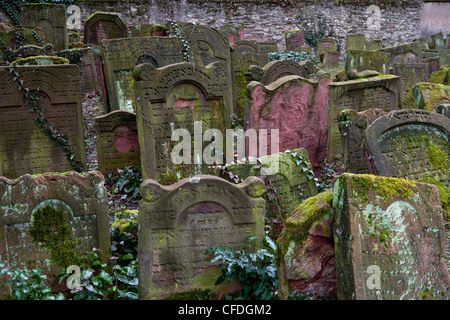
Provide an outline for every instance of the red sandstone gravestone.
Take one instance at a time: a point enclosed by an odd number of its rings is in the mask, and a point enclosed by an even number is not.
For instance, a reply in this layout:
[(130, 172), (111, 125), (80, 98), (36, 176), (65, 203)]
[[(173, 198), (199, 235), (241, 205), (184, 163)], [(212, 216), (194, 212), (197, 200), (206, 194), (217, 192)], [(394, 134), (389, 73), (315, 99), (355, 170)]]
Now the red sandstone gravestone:
[[(327, 124), (328, 102), (328, 88), (330, 81), (328, 73), (321, 72), (315, 80), (292, 75), (283, 77), (267, 85), (254, 81), (248, 85), (249, 104), (246, 113), (246, 129), (251, 128), (256, 130), (265, 129), (279, 129), (279, 151), (301, 148), (305, 148), (308, 152), (313, 170), (317, 176), (325, 158), (328, 133), (325, 128)], [(268, 150), (271, 150), (271, 141), (268, 141)]]
[(444, 258), (446, 251), (446, 236), (437, 186), (407, 180), (366, 175), (343, 174), (333, 185), (333, 209), (335, 220), (333, 231), (335, 240), (338, 299), (375, 300), (394, 300), (449, 299), (450, 278)]

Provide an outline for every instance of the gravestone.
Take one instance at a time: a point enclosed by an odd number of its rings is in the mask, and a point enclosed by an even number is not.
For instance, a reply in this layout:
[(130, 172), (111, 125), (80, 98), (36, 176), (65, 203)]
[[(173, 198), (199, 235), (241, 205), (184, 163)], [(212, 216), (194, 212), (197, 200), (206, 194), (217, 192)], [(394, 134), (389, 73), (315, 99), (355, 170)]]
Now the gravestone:
[(366, 46), (366, 50), (377, 50), (382, 48), (383, 47), (382, 42), (383, 41), (378, 39), (375, 39), (367, 41)]
[(19, 58), (25, 58), (35, 56), (54, 56), (55, 54), (53, 50), (53, 45), (49, 44), (43, 47), (42, 47), (34, 45), (29, 45), (23, 46), (18, 49), (14, 52), (13, 53), (12, 59), (15, 60)]
[(244, 25), (242, 24), (237, 27), (233, 25), (229, 24), (226, 24), (220, 28), (220, 32), (221, 30), (228, 38), (230, 43), (236, 43), (236, 42), (244, 39)]
[(395, 63), (393, 67), (393, 74), (394, 74), (400, 77), (401, 81), (402, 90), (401, 91), (401, 101), (403, 102), (408, 93), (412, 92), (413, 87), (418, 83), (425, 82), (427, 81), (427, 65), (424, 63), (407, 64), (403, 63)]
[(346, 37), (346, 52), (349, 51), (356, 50), (360, 51), (366, 49), (365, 44), (365, 34), (347, 34)]
[(445, 47), (445, 42), (444, 37), (442, 33), (442, 32), (439, 33), (431, 35), (431, 37), (433, 44), (433, 48), (436, 49), (444, 49)]
[(5, 43), (0, 45), (0, 51), (2, 51), (3, 58), (8, 53), (3, 51), (14, 50), (18, 50), (24, 46), (31, 45), (40, 47), (44, 46), (46, 47), (45, 43), (47, 43), (45, 38), (44, 31), (41, 27), (27, 28), (23, 28), (17, 27), (15, 28), (0, 30), (0, 43)]
[[(141, 153), (142, 172), (144, 179), (148, 178), (157, 179), (164, 173), (171, 170), (179, 172), (171, 160), (171, 152), (176, 142), (171, 141), (171, 137), (175, 129), (185, 129), (195, 139), (203, 140), (203, 132), (208, 129), (217, 129), (223, 133), (228, 126), (225, 116), (225, 98), (227, 82), (227, 76), (225, 65), (221, 62), (212, 63), (205, 68), (191, 63), (184, 62), (169, 65), (158, 69), (149, 64), (138, 65), (133, 72), (137, 105), (137, 120)], [(202, 151), (191, 153), (190, 164), (184, 163), (181, 167), (186, 170), (187, 176), (203, 171)], [(197, 132), (195, 125), (196, 120), (201, 124), (200, 132)]]
[(327, 52), (325, 53), (324, 54), (323, 63), (325, 68), (333, 69), (334, 68), (339, 68), (340, 66), (340, 58), (341, 56), (339, 52)]
[(438, 56), (434, 56), (436, 57), (423, 58), (422, 60), (426, 65), (427, 79), (430, 79), (432, 73), (439, 71), (441, 69), (440, 66), (440, 57)]
[(335, 182), (333, 188), (334, 236), (336, 260), (337, 296), (339, 300), (394, 300), (449, 299), (450, 278), (444, 257), (446, 253), (446, 240), (444, 223), (437, 187), (431, 184), (419, 183), (407, 180), (366, 175), (356, 175), (345, 173)]
[[(233, 73), (229, 42), (227, 37), (220, 31), (205, 25), (197, 25), (190, 23), (178, 23), (181, 36), (187, 42), (190, 47), (191, 58), (193, 63), (198, 64), (205, 67), (211, 63), (218, 61), (224, 63), (227, 82), (227, 86), (224, 90), (223, 98), (225, 107), (226, 116), (227, 120), (233, 112), (234, 108), (233, 102), (234, 94), (234, 87), (232, 82), (233, 78)], [(168, 31), (174, 34), (173, 27), (169, 22), (167, 26)]]
[(33, 28), (38, 27), (42, 28), (46, 43), (51, 43), (53, 46), (55, 51), (63, 50), (68, 48), (68, 40), (66, 18), (66, 6), (61, 4), (31, 3), (26, 3), (21, 5), (20, 20), (21, 18), (21, 26), (25, 28)]
[(80, 67), (81, 85), (82, 92), (86, 92), (91, 94), (95, 94), (99, 89), (99, 85), (97, 75), (97, 71), (93, 51), (91, 48), (72, 48), (74, 49), (63, 50), (58, 53), (58, 55), (65, 58), (69, 60), (69, 64), (76, 64)]
[(138, 134), (135, 114), (127, 111), (117, 110), (112, 112), (95, 118), (96, 125), (97, 147), (98, 170), (101, 172), (114, 171), (119, 168), (140, 166), (140, 151), (138, 139)]
[(264, 235), (264, 213), (265, 203), (261, 196), (264, 189), (264, 183), (256, 177), (250, 177), (240, 184), (236, 185), (216, 176), (199, 175), (189, 179), (184, 179), (170, 186), (162, 186), (152, 179), (144, 180), (140, 189), (143, 198), (139, 204), (139, 264), (138, 268), (139, 280), (139, 299), (143, 300), (164, 298), (179, 292), (190, 291), (196, 289), (209, 289), (214, 293), (228, 292), (236, 289), (233, 283), (225, 282), (218, 286), (214, 285), (221, 272), (217, 264), (211, 264), (212, 254), (206, 255), (205, 251), (209, 248), (223, 246), (237, 248), (251, 236), (257, 237), (253, 248), (261, 248)]
[[(246, 108), (245, 129), (251, 128), (257, 131), (261, 129), (279, 129), (279, 151), (304, 148), (308, 151), (310, 161), (314, 172), (317, 176), (323, 163), (326, 153), (327, 132), (325, 128), (327, 124), (328, 102), (328, 87), (330, 83), (330, 75), (322, 71), (315, 78), (307, 79), (294, 75), (284, 76), (267, 85), (260, 82), (253, 81), (247, 86), (248, 94), (248, 104)], [(271, 141), (268, 141), (268, 151), (272, 148)]]
[(309, 73), (305, 67), (305, 66), (299, 63), (292, 60), (276, 60), (269, 63), (260, 68), (253, 66), (251, 71), (249, 74), (249, 81), (258, 81), (265, 85), (275, 82), (276, 80), (285, 76), (292, 75), (301, 76), (299, 77), (307, 78), (309, 77)]
[(133, 69), (139, 64), (148, 63), (156, 68), (183, 61), (182, 46), (176, 37), (136, 37), (130, 38), (103, 40), (101, 45), (101, 49), (105, 79), (108, 90), (109, 103), (111, 111), (118, 110), (123, 110), (131, 112), (136, 112), (136, 104), (133, 87), (134, 81), (132, 74)]
[[(27, 173), (63, 172), (74, 169), (67, 157), (74, 155), (74, 160), (84, 167), (85, 161), (84, 130), (81, 103), (79, 67), (75, 65), (50, 65), (46, 66), (16, 66), (11, 74), (9, 67), (0, 67), (0, 106), (2, 121), (0, 125), (0, 147), (2, 174), (9, 178), (15, 178)], [(47, 125), (55, 129), (61, 134), (65, 133), (68, 139), (68, 143), (73, 149), (74, 153), (66, 154), (63, 145), (57, 144), (35, 123), (36, 111), (30, 112), (29, 106), (23, 103), (27, 100), (25, 87), (29, 90), (28, 96), (35, 95), (39, 97), (40, 106), (43, 110), (42, 117), (48, 121)], [(21, 79), (23, 83), (21, 92), (18, 85)], [(18, 75), (15, 81), (15, 71)]]
[(377, 51), (384, 52), (389, 54), (389, 67), (393, 67), (394, 63), (422, 63), (423, 53), (422, 47), (419, 41), (408, 43), (388, 47), (384, 47)]
[[(64, 219), (63, 223), (67, 223), (70, 234), (64, 240), (63, 246), (74, 240), (77, 249), (84, 253), (91, 252), (93, 248), (99, 249), (103, 259), (108, 259), (110, 250), (109, 224), (107, 208), (107, 194), (104, 185), (104, 178), (99, 172), (94, 171), (82, 174), (71, 172), (63, 174), (55, 173), (32, 176), (28, 174), (21, 176), (15, 180), (9, 180), (4, 177), (0, 177), (0, 213), (2, 217), (0, 224), (1, 231), (0, 242), (0, 257), (2, 261), (7, 261), (10, 268), (39, 268), (50, 278), (56, 274), (58, 267), (68, 268), (68, 265), (54, 265), (63, 263), (73, 264), (73, 261), (64, 261), (69, 258), (69, 253), (59, 257), (53, 248), (30, 233), (30, 229), (45, 231), (44, 226), (38, 224), (45, 216), (38, 219), (35, 214), (38, 210), (49, 205), (55, 209), (64, 211)], [(48, 231), (56, 233), (60, 230), (56, 228)], [(59, 258), (50, 261), (53, 256)]]
[(291, 216), (287, 219), (281, 235), (278, 239), (275, 261), (278, 271), (278, 289), (279, 299), (287, 301), (292, 294), (301, 294), (307, 296), (335, 298), (337, 294), (335, 256), (333, 233), (334, 219), (332, 209), (333, 195), (331, 189), (309, 198), (304, 203), (297, 207)]
[(320, 61), (324, 61), (323, 60), (324, 55), (328, 52), (336, 52), (337, 50), (337, 43), (335, 39), (325, 37), (327, 38), (321, 38), (317, 40), (317, 49), (316, 51)]
[(373, 121), (388, 113), (379, 108), (375, 108), (359, 112), (352, 109), (343, 109), (338, 115), (339, 130), (341, 134), (341, 138), (343, 151), (344, 168), (345, 172), (360, 174), (370, 174), (370, 161), (368, 155), (364, 152), (363, 145), (363, 135), (365, 130)]
[(128, 35), (128, 30), (126, 25), (123, 21), (118, 13), (112, 12), (101, 12), (97, 11), (89, 17), (84, 21), (84, 37), (83, 41), (86, 44), (97, 46), (101, 45), (101, 40), (107, 39), (122, 38), (126, 38)]
[[(257, 164), (252, 164), (248, 161), (234, 164), (226, 165), (222, 175), (225, 179), (236, 182), (251, 176), (256, 176), (262, 179), (272, 190), (276, 190), (277, 198), (281, 212), (285, 211), (289, 215), (304, 201), (308, 198), (317, 194), (317, 188), (315, 184), (314, 177), (309, 159), (308, 152), (304, 149), (295, 149), (274, 154), (261, 157)], [(269, 201), (265, 205), (270, 206)], [(274, 173), (271, 168), (276, 169)], [(278, 163), (275, 166), (274, 162)], [(267, 212), (270, 212), (270, 207)]]
[(328, 138), (327, 157), (330, 159), (334, 157), (341, 157), (343, 152), (339, 130), (337, 117), (340, 111), (347, 109), (353, 109), (358, 112), (375, 108), (379, 108), (385, 111), (398, 110), (401, 88), (400, 77), (389, 75), (379, 76), (379, 77), (338, 82), (332, 82), (329, 87), (329, 95), (330, 99), (328, 117)]
[(148, 37), (152, 36), (152, 31), (154, 24), (141, 24), (139, 25), (129, 26), (130, 37)]
[(298, 47), (303, 47), (305, 43), (304, 36), (304, 30), (293, 30), (291, 31), (285, 32), (285, 36), (286, 48), (287, 51), (295, 51)]
[(444, 104), (450, 104), (450, 86), (440, 84), (432, 83), (422, 82), (416, 84), (406, 98), (402, 109), (422, 109), (434, 112), (437, 112), (437, 106)]
[(417, 109), (393, 111), (371, 123), (364, 133), (365, 147), (371, 158), (371, 169), (374, 174), (389, 177), (407, 178), (416, 181), (426, 177), (430, 177), (450, 188), (450, 140), (450, 119), (437, 113)]

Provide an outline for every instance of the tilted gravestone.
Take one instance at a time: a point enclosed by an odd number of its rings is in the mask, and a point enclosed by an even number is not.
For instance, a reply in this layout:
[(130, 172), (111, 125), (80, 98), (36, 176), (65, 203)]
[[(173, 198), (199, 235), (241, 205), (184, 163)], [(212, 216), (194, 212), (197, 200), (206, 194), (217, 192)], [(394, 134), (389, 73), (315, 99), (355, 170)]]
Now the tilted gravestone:
[(286, 48), (287, 51), (295, 51), (298, 47), (303, 47), (305, 43), (304, 34), (304, 30), (293, 30), (291, 31), (285, 32), (285, 36)]
[(345, 172), (360, 174), (370, 174), (370, 162), (368, 154), (365, 153), (363, 147), (363, 136), (364, 132), (371, 123), (378, 118), (385, 115), (387, 112), (379, 108), (375, 108), (359, 112), (352, 109), (345, 109), (340, 112), (337, 117), (339, 125), (339, 129), (341, 136), (343, 154), (344, 168)]
[(101, 40), (107, 39), (122, 38), (126, 38), (128, 35), (128, 30), (126, 25), (123, 21), (118, 13), (112, 12), (100, 12), (98, 11), (93, 14), (84, 21), (84, 43), (92, 45), (97, 46), (101, 44)]
[(341, 157), (343, 152), (339, 130), (337, 117), (340, 111), (347, 109), (353, 109), (358, 112), (375, 108), (380, 108), (385, 111), (397, 110), (399, 105), (400, 91), (401, 91), (400, 78), (396, 76), (387, 75), (371, 78), (331, 83), (329, 87), (329, 95), (328, 132), (327, 158), (337, 157)]
[[(201, 148), (203, 144), (203, 133), (208, 129), (217, 129), (223, 133), (226, 127), (225, 108), (225, 100), (227, 81), (225, 65), (221, 62), (212, 63), (205, 68), (188, 62), (184, 62), (156, 68), (149, 64), (138, 65), (134, 70), (135, 86), (137, 105), (136, 112), (141, 153), (142, 172), (144, 179), (149, 178), (155, 179), (168, 170), (175, 170), (171, 157), (172, 151), (177, 142), (170, 140), (175, 129), (185, 129), (191, 140), (199, 139)], [(190, 154), (186, 154), (187, 160), (180, 166), (187, 170), (188, 175), (202, 171), (203, 159), (203, 150), (196, 152), (197, 142)], [(197, 132), (194, 122), (199, 122), (201, 131)]]
[(406, 180), (368, 175), (356, 175), (345, 173), (335, 181), (333, 188), (334, 237), (336, 258), (337, 296), (339, 300), (392, 300), (449, 299), (450, 276), (445, 262), (446, 240), (442, 209), (440, 205), (438, 189), (433, 185)]
[(80, 68), (81, 82), (81, 86), (82, 92), (86, 92), (91, 94), (95, 94), (99, 89), (99, 85), (97, 75), (97, 70), (94, 57), (93, 52), (91, 48), (72, 48), (74, 49), (63, 50), (58, 53), (58, 55), (65, 58), (69, 60), (69, 64), (77, 64)]
[(448, 187), (450, 186), (450, 119), (437, 113), (416, 109), (394, 111), (376, 120), (369, 125), (364, 134), (366, 149), (371, 158), (372, 172), (378, 175), (390, 177), (408, 178), (416, 181), (426, 177), (430, 177)]
[[(107, 194), (104, 184), (104, 178), (99, 172), (94, 171), (83, 174), (72, 172), (63, 174), (55, 173), (32, 176), (28, 174), (21, 176), (15, 180), (9, 180), (4, 177), (0, 177), (0, 213), (2, 217), (0, 224), (0, 259), (7, 262), (10, 268), (39, 268), (47, 275), (54, 276), (59, 267), (67, 268), (71, 264), (76, 263), (76, 255), (91, 252), (93, 248), (99, 249), (103, 259), (108, 259), (110, 250), (109, 223), (107, 207)], [(57, 215), (44, 210), (40, 214), (38, 210), (48, 206), (62, 211), (64, 215)], [(46, 235), (59, 234), (55, 243), (50, 239), (44, 239)], [(58, 255), (58, 249), (65, 254)], [(45, 221), (50, 221), (53, 225), (48, 225)]]
[[(72, 155), (74, 160), (78, 161), (84, 168), (85, 164), (84, 127), (81, 104), (80, 83), (80, 73), (77, 65), (51, 65), (47, 66), (20, 66), (13, 68), (13, 73), (9, 67), (0, 68), (0, 106), (2, 121), (0, 125), (0, 147), (2, 175), (12, 179), (27, 173), (62, 172), (74, 170), (69, 159)], [(68, 139), (68, 145), (74, 149), (69, 153), (64, 149), (64, 145), (58, 144), (35, 123), (36, 112), (27, 105), (23, 103), (33, 95), (39, 97), (39, 109), (42, 117), (47, 120), (47, 125), (52, 127), (56, 134), (65, 134)]]
[(413, 86), (411, 90), (406, 97), (403, 104), (403, 109), (422, 109), (434, 112), (438, 112), (438, 106), (441, 105), (450, 104), (450, 86), (439, 84), (433, 83), (421, 82)]
[(393, 67), (393, 74), (394, 74), (400, 77), (402, 86), (401, 95), (401, 101), (403, 102), (406, 97), (408, 93), (412, 92), (413, 87), (418, 83), (425, 82), (427, 81), (427, 65), (424, 63), (407, 64), (403, 63), (395, 63)]
[(371, 70), (377, 71), (382, 74), (389, 74), (390, 58), (389, 53), (378, 50), (367, 51), (359, 51), (351, 50), (346, 52), (345, 64), (346, 78), (347, 80), (350, 79), (349, 74), (352, 70), (360, 71)]
[(236, 185), (216, 176), (199, 175), (188, 179), (184, 179), (170, 186), (162, 186), (152, 179), (144, 180), (140, 188), (142, 199), (139, 204), (139, 264), (138, 268), (139, 282), (139, 298), (144, 300), (164, 298), (179, 292), (191, 291), (195, 289), (209, 289), (213, 292), (226, 292), (234, 289), (226, 282), (219, 286), (214, 285), (221, 272), (217, 264), (211, 264), (212, 255), (206, 255), (205, 251), (210, 248), (222, 246), (236, 248), (248, 240), (249, 236), (256, 237), (254, 248), (261, 248), (264, 235), (264, 215), (265, 203), (261, 196), (264, 191), (264, 183), (256, 177), (250, 177), (240, 184)]
[(131, 38), (103, 40), (101, 46), (102, 58), (109, 103), (111, 111), (118, 110), (123, 110), (131, 112), (136, 112), (136, 104), (133, 87), (134, 81), (132, 74), (133, 69), (139, 64), (148, 63), (157, 68), (165, 66), (169, 64), (183, 62), (182, 45), (176, 37), (137, 37)]
[[(328, 108), (328, 87), (330, 83), (329, 73), (321, 72), (316, 79), (307, 79), (297, 76), (285, 76), (267, 85), (254, 81), (247, 86), (248, 92), (248, 104), (246, 108), (245, 129), (252, 128), (258, 132), (262, 129), (279, 129), (279, 151), (304, 148), (308, 151), (310, 161), (314, 172), (317, 176), (323, 163), (326, 153), (327, 133), (326, 129)], [(268, 141), (268, 150), (272, 151), (272, 141)]]
[[(257, 163), (253, 164), (248, 161), (234, 164), (226, 165), (222, 174), (223, 177), (234, 182), (243, 180), (250, 176), (256, 176), (262, 179), (270, 189), (277, 199), (281, 212), (285, 211), (289, 215), (304, 201), (308, 198), (317, 194), (317, 188), (315, 184), (314, 177), (309, 159), (308, 152), (304, 149), (295, 149), (261, 157)], [(265, 203), (270, 206), (270, 202)], [(272, 209), (268, 208), (268, 212)]]
[(56, 51), (63, 50), (68, 48), (68, 40), (66, 19), (66, 6), (61, 4), (31, 3), (26, 3), (21, 5), (20, 19), (22, 27), (29, 28), (41, 27), (45, 36), (45, 43), (51, 43)]
[(140, 166), (140, 150), (138, 138), (138, 134), (135, 114), (127, 111), (117, 110), (112, 112), (95, 118), (96, 127), (97, 147), (98, 170), (101, 172), (114, 171), (119, 168), (123, 168), (126, 166)]
[[(181, 38), (187, 42), (190, 48), (189, 51), (190, 56), (189, 61), (202, 66), (205, 67), (211, 63), (218, 61), (224, 63), (224, 68), (226, 76), (227, 86), (224, 90), (223, 94), (226, 116), (227, 120), (233, 112), (234, 108), (233, 102), (234, 94), (232, 61), (231, 60), (230, 45), (227, 37), (220, 31), (205, 25), (197, 25), (190, 23), (179, 23), (179, 30)], [(168, 21), (167, 26), (168, 31), (174, 34), (173, 26)]]

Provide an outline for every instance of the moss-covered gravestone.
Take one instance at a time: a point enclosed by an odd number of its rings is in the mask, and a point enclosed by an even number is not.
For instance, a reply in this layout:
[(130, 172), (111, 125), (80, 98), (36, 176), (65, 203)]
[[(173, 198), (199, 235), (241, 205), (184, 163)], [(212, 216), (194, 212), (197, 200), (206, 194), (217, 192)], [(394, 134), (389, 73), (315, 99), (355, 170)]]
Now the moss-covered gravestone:
[(417, 41), (413, 42), (407, 43), (394, 46), (384, 47), (376, 51), (388, 53), (389, 57), (389, 67), (393, 67), (394, 63), (402, 63), (411, 64), (422, 63), (423, 52), (421, 43)]
[(394, 111), (372, 122), (364, 132), (364, 137), (371, 162), (371, 171), (378, 175), (390, 177), (408, 178), (416, 181), (426, 177), (430, 177), (450, 188), (450, 119), (437, 113), (415, 109)]
[(351, 34), (351, 33), (346, 35), (346, 52), (353, 50), (365, 50), (366, 46), (366, 41), (365, 34)]
[(277, 241), (277, 246), (275, 262), (278, 268), (279, 285), (278, 289), (280, 298), (285, 301), (292, 294), (312, 295), (318, 297), (335, 298), (337, 293), (336, 280), (335, 251), (334, 247), (333, 230), (334, 220), (332, 206), (333, 193), (330, 189), (313, 197), (309, 198), (297, 208), (287, 220), (280, 237)]
[(191, 23), (178, 23), (179, 34), (176, 34), (173, 23), (168, 22), (166, 27), (169, 32), (182, 40), (186, 41), (188, 46), (186, 61), (205, 67), (214, 62), (223, 62), (227, 85), (223, 89), (223, 99), (225, 110), (225, 118), (229, 119), (234, 110), (233, 99), (234, 95), (233, 76), (233, 68), (231, 59), (230, 46), (228, 38), (223, 32), (205, 25), (198, 25)]
[(66, 17), (66, 6), (62, 4), (42, 3), (25, 3), (21, 5), (20, 19), (22, 27), (29, 28), (41, 27), (43, 29), (46, 43), (51, 43), (56, 51), (63, 50), (68, 48), (68, 41)]
[(286, 50), (289, 51), (293, 51), (300, 47), (303, 47), (305, 43), (304, 34), (304, 30), (300, 29), (301, 30), (294, 30), (285, 32), (285, 36)]
[(195, 289), (209, 289), (215, 293), (224, 293), (238, 289), (236, 283), (225, 282), (215, 287), (215, 282), (222, 273), (217, 264), (211, 264), (212, 255), (206, 255), (205, 251), (210, 248), (222, 246), (236, 248), (248, 240), (249, 236), (256, 237), (255, 249), (261, 248), (264, 235), (264, 214), (265, 204), (261, 196), (264, 191), (264, 183), (256, 177), (250, 177), (240, 184), (236, 185), (216, 176), (199, 175), (188, 179), (184, 179), (170, 186), (165, 187), (150, 179), (143, 182), (140, 191), (143, 198), (139, 204), (139, 264), (138, 268), (139, 280), (139, 299), (161, 299), (177, 293), (191, 291)]
[[(133, 74), (135, 81), (134, 87), (136, 92), (137, 109), (136, 113), (140, 147), (143, 179), (150, 178), (157, 180), (166, 174), (174, 174), (178, 172), (186, 177), (195, 174), (204, 173), (203, 148), (211, 143), (203, 140), (203, 134), (209, 129), (218, 129), (225, 138), (226, 120), (225, 113), (225, 99), (227, 80), (225, 65), (221, 62), (215, 62), (205, 67), (186, 62), (156, 68), (148, 63), (139, 65), (134, 69)], [(181, 142), (187, 143), (190, 151), (183, 152), (183, 160), (172, 162), (172, 150)], [(178, 129), (184, 129), (183, 136), (177, 135), (176, 140), (172, 140), (172, 133)], [(174, 156), (182, 155), (178, 147), (178, 154), (175, 150)], [(181, 141), (185, 139), (191, 139), (188, 141)]]
[(102, 40), (101, 48), (103, 67), (110, 107), (110, 111), (119, 110), (123, 110), (131, 112), (136, 112), (136, 104), (134, 92), (134, 80), (132, 74), (133, 69), (139, 64), (148, 63), (157, 68), (183, 61), (182, 46), (181, 42), (175, 37), (135, 37), (131, 38)]
[[(80, 81), (80, 73), (77, 65), (54, 65), (40, 66), (34, 65), (32, 66), (19, 66), (12, 68), (6, 67), (0, 68), (0, 108), (1, 112), (0, 133), (0, 146), (2, 174), (9, 178), (15, 178), (27, 173), (64, 172), (71, 170), (77, 170), (85, 165), (84, 130), (81, 104)], [(35, 110), (31, 101), (36, 101), (37, 98), (40, 106)], [(42, 122), (36, 121), (39, 116)]]
[[(405, 109), (421, 109), (434, 112), (438, 112), (438, 106), (443, 105), (450, 104), (450, 86), (442, 84), (434, 83), (420, 82), (413, 86), (410, 93), (406, 96), (402, 108)], [(448, 112), (444, 112), (444, 114), (449, 114)]]
[(326, 37), (325, 38), (321, 38), (317, 40), (317, 48), (316, 52), (318, 57), (320, 61), (324, 61), (323, 60), (324, 55), (328, 52), (336, 52), (337, 50), (337, 43), (335, 39)]
[(123, 168), (126, 166), (140, 166), (140, 149), (138, 139), (138, 134), (135, 114), (127, 111), (117, 110), (110, 113), (95, 118), (96, 126), (97, 147), (98, 169), (100, 172), (115, 171), (119, 168)]
[(96, 46), (100, 45), (102, 39), (126, 38), (128, 35), (128, 30), (126, 25), (123, 21), (118, 13), (112, 12), (95, 12), (89, 17), (84, 21), (84, 43)]
[(83, 175), (73, 172), (63, 173), (52, 173), (33, 176), (26, 174), (12, 181), (0, 176), (0, 214), (2, 218), (0, 222), (0, 259), (5, 262), (12, 268), (40, 268), (45, 275), (54, 276), (59, 268), (66, 268), (70, 265), (81, 263), (80, 257), (96, 248), (101, 250), (102, 258), (109, 257), (110, 247), (107, 205), (107, 197), (103, 176), (98, 172), (93, 171)]
[[(304, 147), (308, 152), (313, 171), (317, 176), (321, 168), (326, 155), (327, 133), (326, 129), (328, 108), (328, 89), (330, 78), (328, 73), (321, 72), (315, 79), (307, 79), (293, 75), (285, 76), (267, 85), (252, 80), (247, 87), (248, 97), (248, 104), (246, 108), (245, 129), (254, 129), (258, 132), (262, 129), (268, 130), (278, 129), (279, 139), (279, 151), (291, 150)], [(267, 144), (268, 154), (272, 153), (272, 142), (270, 138)]]
[(375, 300), (392, 300), (449, 299), (450, 278), (444, 258), (446, 254), (446, 238), (437, 186), (407, 180), (366, 175), (355, 175), (345, 173), (335, 182), (333, 188), (333, 210), (335, 221), (333, 230), (335, 242), (336, 268), (338, 299)]
[(350, 73), (354, 70), (361, 72), (365, 70), (372, 70), (377, 71), (382, 74), (389, 74), (390, 58), (389, 53), (378, 50), (363, 50), (359, 51), (355, 50), (346, 51), (345, 62), (346, 81), (350, 79)]
[(371, 109), (379, 108), (387, 112), (398, 109), (401, 88), (400, 77), (389, 75), (382, 75), (374, 77), (338, 82), (332, 82), (329, 87), (330, 102), (328, 116), (328, 139), (327, 158), (341, 157), (343, 152), (337, 117), (340, 112), (345, 109), (352, 109), (358, 112)]
[[(317, 194), (317, 189), (307, 151), (304, 149), (294, 149), (272, 155), (268, 155), (260, 158), (256, 164), (252, 164), (248, 161), (241, 163), (227, 165), (224, 169), (223, 177), (231, 181), (241, 181), (250, 176), (257, 176), (265, 181), (269, 193), (268, 198), (277, 204), (281, 212), (284, 211), (289, 215), (304, 201), (308, 198)], [(271, 201), (267, 202), (268, 207), (268, 211), (271, 211), (270, 207), (274, 204)]]

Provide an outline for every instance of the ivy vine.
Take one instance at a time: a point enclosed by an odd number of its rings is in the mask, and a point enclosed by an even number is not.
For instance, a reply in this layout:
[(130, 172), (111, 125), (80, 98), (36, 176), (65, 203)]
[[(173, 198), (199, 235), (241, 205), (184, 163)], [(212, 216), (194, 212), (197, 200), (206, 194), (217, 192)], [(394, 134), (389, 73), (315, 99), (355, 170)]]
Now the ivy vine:
[(17, 83), (19, 91), (24, 95), (24, 103), (30, 113), (34, 114), (34, 121), (37, 126), (54, 141), (63, 150), (70, 165), (75, 171), (80, 172), (83, 170), (83, 165), (76, 158), (75, 152), (69, 141), (69, 137), (64, 133), (62, 133), (52, 124), (48, 120), (45, 116), (45, 109), (41, 106), (39, 96), (39, 89), (31, 90), (27, 87), (24, 86), (24, 80), (20, 78), (19, 74), (12, 66), (8, 70), (13, 77), (13, 81)]
[(167, 18), (166, 20), (170, 23), (172, 30), (168, 33), (173, 33), (180, 41), (183, 46), (183, 51), (182, 49), (184, 61), (189, 62), (193, 62), (193, 59), (191, 49), (189, 45), (189, 43), (183, 36), (177, 23), (172, 20), (173, 19)]

